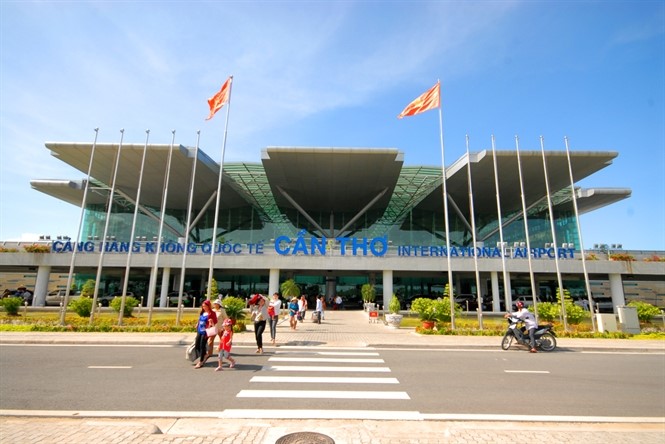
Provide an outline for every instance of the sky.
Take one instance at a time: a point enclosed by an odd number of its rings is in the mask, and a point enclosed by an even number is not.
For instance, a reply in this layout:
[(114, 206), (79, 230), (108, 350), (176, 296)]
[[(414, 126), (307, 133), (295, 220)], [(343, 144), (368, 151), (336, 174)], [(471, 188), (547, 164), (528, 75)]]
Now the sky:
[(440, 80), (446, 165), (465, 155), (465, 135), (469, 136), (471, 152), (491, 149), (491, 135), (496, 137), (496, 150), (515, 150), (514, 136), (520, 136), (520, 150), (540, 150), (540, 135), (548, 152), (565, 150), (564, 137), (568, 137), (571, 151), (618, 151), (612, 165), (577, 184), (583, 187), (631, 188), (632, 197), (580, 217), (585, 248), (598, 243), (621, 243), (626, 250), (665, 250), (665, 1), (223, 1), (0, 1), (0, 241), (37, 239), (40, 234), (76, 236), (81, 210), (30, 188), (30, 179), (85, 179), (85, 174), (55, 159), (44, 145), (48, 141), (93, 142), (95, 128), (99, 128), (98, 142), (117, 143), (124, 128), (124, 143), (145, 143), (145, 130), (150, 128), (150, 143), (171, 143), (171, 130), (176, 130), (175, 144), (195, 146), (197, 130), (201, 131), (200, 147), (214, 160), (220, 161), (227, 107), (207, 122), (208, 100), (230, 75), (234, 75), (224, 162), (259, 162), (261, 150), (268, 146), (396, 148), (403, 152), (405, 165), (441, 166), (438, 112), (432, 111), (398, 120), (397, 116), (406, 105)]

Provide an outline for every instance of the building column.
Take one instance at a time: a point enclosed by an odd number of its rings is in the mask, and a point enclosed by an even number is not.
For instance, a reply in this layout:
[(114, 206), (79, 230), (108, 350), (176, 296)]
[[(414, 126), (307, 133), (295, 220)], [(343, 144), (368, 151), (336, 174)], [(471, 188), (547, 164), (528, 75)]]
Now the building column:
[(393, 294), (393, 270), (383, 270), (383, 306), (385, 311), (389, 305), (391, 299)]
[(167, 298), (169, 286), (170, 274), (170, 267), (164, 267), (162, 270), (162, 279), (160, 295), (160, 308), (167, 308), (167, 302), (168, 298)]
[(45, 298), (48, 291), (48, 285), (50, 277), (51, 270), (51, 266), (39, 266), (37, 272), (34, 290), (32, 305), (42, 307), (45, 305)]
[(275, 293), (279, 293), (280, 289), (280, 284), (279, 279), (280, 269), (269, 269), (269, 281), (268, 292), (270, 297)]
[(609, 274), (609, 279), (611, 295), (613, 309), (613, 313), (617, 313), (617, 306), (621, 306), (625, 305), (625, 298), (622, 278), (621, 274)]
[(500, 312), (500, 298), (499, 289), (498, 272), (493, 271), (490, 273), (491, 277), (492, 299), (493, 312)]
[(336, 296), (336, 286), (337, 280), (335, 276), (326, 276), (325, 279), (325, 295), (327, 300), (334, 299)]

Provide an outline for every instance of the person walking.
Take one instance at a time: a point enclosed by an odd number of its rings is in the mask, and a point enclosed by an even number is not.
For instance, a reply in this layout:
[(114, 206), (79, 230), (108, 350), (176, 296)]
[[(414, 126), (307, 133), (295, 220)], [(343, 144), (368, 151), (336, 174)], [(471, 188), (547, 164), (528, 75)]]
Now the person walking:
[(208, 356), (212, 356), (214, 348), (215, 338), (218, 336), (221, 338), (223, 331), (223, 322), (228, 318), (225, 311), (221, 304), (221, 299), (217, 299), (212, 303), (213, 311), (217, 317), (216, 328), (217, 326), (218, 335), (214, 335), (208, 338)]
[(297, 297), (293, 297), (288, 305), (290, 321), (290, 326), (292, 330), (296, 330), (297, 324), (297, 317), (299, 310), (298, 300)]
[(256, 353), (260, 354), (263, 353), (263, 345), (262, 336), (266, 326), (266, 323), (269, 317), (266, 298), (259, 294), (255, 294), (250, 301), (251, 315), (254, 325), (255, 336), (257, 347)]
[(272, 300), (269, 302), (268, 311), (270, 326), (271, 343), (275, 346), (276, 340), (276, 334), (277, 326), (279, 318), (281, 311), (281, 301), (277, 292), (275, 292), (272, 297)]
[(313, 320), (320, 324), (322, 319), (323, 313), (323, 297), (317, 297), (316, 300), (315, 314), (313, 316)]
[(198, 363), (193, 367), (196, 369), (201, 368), (209, 357), (207, 347), (208, 339), (206, 329), (215, 325), (216, 325), (217, 321), (216, 315), (212, 309), (209, 299), (202, 302), (197, 328), (197, 335), (195, 341), (198, 354), (200, 358)]
[(223, 332), (221, 333), (218, 354), (218, 366), (214, 371), (222, 371), (223, 361), (224, 358), (228, 359), (230, 362), (229, 368), (235, 368), (236, 361), (232, 358), (230, 354), (232, 345), (233, 329), (233, 324), (231, 319), (227, 319), (223, 321)]
[(298, 302), (298, 312), (299, 310), (298, 319), (302, 322), (304, 322), (308, 306), (306, 296), (304, 295), (303, 294)]

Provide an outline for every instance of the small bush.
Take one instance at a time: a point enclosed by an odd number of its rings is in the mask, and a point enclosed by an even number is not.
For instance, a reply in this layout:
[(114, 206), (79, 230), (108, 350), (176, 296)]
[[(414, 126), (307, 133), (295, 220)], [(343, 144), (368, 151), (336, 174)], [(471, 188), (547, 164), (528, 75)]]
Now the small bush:
[(637, 308), (637, 314), (639, 321), (644, 322), (649, 322), (656, 316), (660, 314), (660, 309), (652, 305), (642, 301), (632, 301), (627, 305), (629, 306)]
[(581, 323), (585, 319), (588, 317), (588, 312), (581, 307), (575, 304), (570, 302), (565, 302), (566, 315), (566, 319), (569, 324), (573, 325), (577, 325)]
[(81, 317), (89, 317), (91, 313), (92, 309), (92, 299), (88, 297), (81, 296), (81, 297), (73, 299), (69, 302), (68, 307), (70, 309), (76, 313)]
[[(125, 296), (125, 304), (123, 312), (123, 317), (131, 317), (133, 309), (139, 304), (139, 301), (133, 297)], [(119, 312), (121, 308), (122, 302), (122, 297), (117, 297), (113, 298), (109, 305), (114, 311)]]
[(31, 245), (27, 245), (23, 247), (26, 252), (33, 253), (50, 253), (52, 248), (48, 245), (43, 245), (33, 244)]
[(233, 320), (236, 321), (240, 319), (244, 316), (243, 312), (245, 308), (245, 301), (239, 297), (228, 296), (221, 300), (224, 309), (228, 317)]
[(14, 316), (18, 315), (19, 308), (23, 303), (23, 299), (16, 297), (8, 297), (10, 298), (5, 298), (0, 301), (2, 305), (5, 309), (8, 314)]
[(389, 309), (390, 313), (394, 314), (398, 314), (401, 308), (401, 305), (399, 300), (395, 294), (394, 293), (389, 303)]
[(552, 322), (558, 318), (559, 314), (559, 309), (558, 304), (553, 303), (549, 302), (540, 303), (536, 304), (536, 309), (539, 319), (543, 321)]

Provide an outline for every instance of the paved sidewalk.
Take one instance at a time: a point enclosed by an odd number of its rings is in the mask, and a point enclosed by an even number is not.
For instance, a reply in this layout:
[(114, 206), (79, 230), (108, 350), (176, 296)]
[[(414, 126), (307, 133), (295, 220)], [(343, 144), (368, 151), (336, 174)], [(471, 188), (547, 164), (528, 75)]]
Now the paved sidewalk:
[[(88, 417), (57, 416), (41, 413), (0, 411), (0, 442), (16, 444), (27, 443), (65, 443), (69, 444), (114, 443), (197, 443), (271, 444), (292, 433), (316, 432), (328, 437), (337, 444), (478, 443), (550, 442), (595, 444), (616, 443), (664, 443), (665, 439), (665, 418), (646, 419), (641, 422), (612, 421), (605, 419), (583, 423), (564, 421), (531, 422), (483, 421), (461, 421), (453, 418), (402, 421), (380, 420), (355, 420), (231, 419), (208, 415), (204, 417), (188, 416), (177, 417), (113, 418), (102, 413)], [(359, 311), (326, 312), (326, 320), (320, 325), (307, 321), (299, 324), (296, 331), (290, 330), (287, 320), (278, 327), (277, 346), (408, 348), (447, 349), (485, 349), (500, 350), (500, 336), (456, 336), (418, 335), (411, 329), (391, 329), (381, 324), (370, 324), (366, 313)], [(40, 343), (165, 345), (183, 348), (193, 340), (194, 333), (80, 333), (0, 332), (0, 344)], [(558, 338), (558, 350), (564, 352), (596, 351), (665, 353), (665, 341), (647, 340), (572, 339)], [(250, 331), (234, 336), (234, 344), (255, 346), (254, 333)], [(288, 442), (326, 442), (293, 440)]]
[[(413, 328), (390, 329), (381, 323), (369, 323), (367, 313), (360, 311), (327, 311), (325, 320), (320, 324), (313, 323), (309, 320), (299, 323), (296, 331), (290, 330), (287, 319), (278, 326), (277, 339), (277, 346), (292, 345), (351, 347), (409, 347), (465, 349), (469, 348), (492, 349), (500, 349), (501, 336), (476, 336), (422, 335), (415, 333)], [(0, 343), (46, 343), (123, 344), (188, 345), (193, 341), (195, 333), (117, 333), (41, 332), (0, 332)], [(583, 351), (610, 351), (655, 352), (665, 353), (665, 340), (595, 339), (557, 338), (558, 350)], [(248, 331), (234, 335), (234, 345), (256, 345), (251, 324)], [(270, 348), (268, 330), (264, 334), (264, 344), (266, 349)]]

